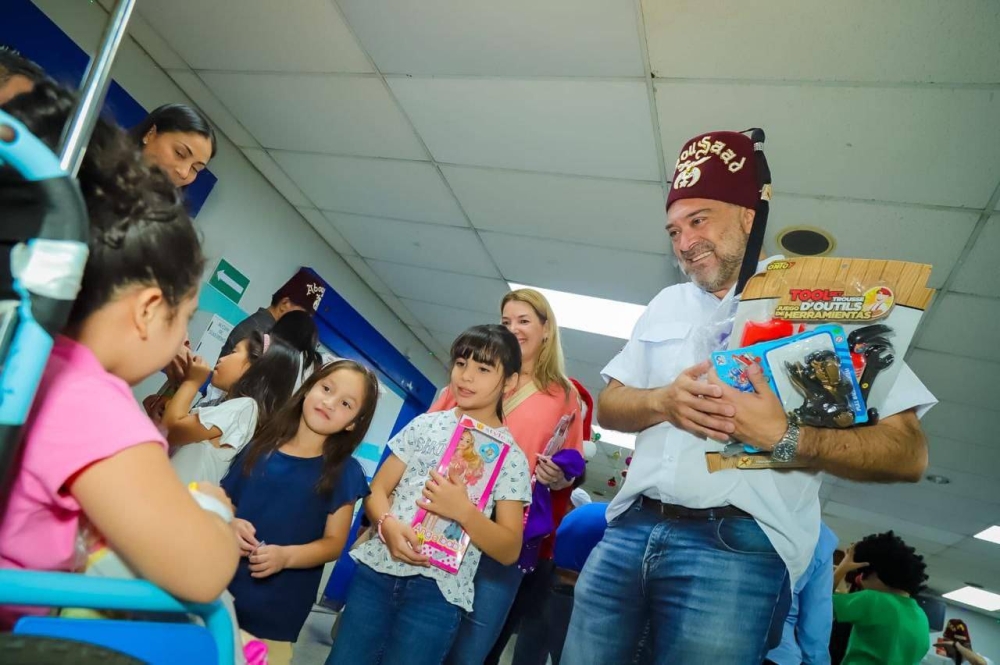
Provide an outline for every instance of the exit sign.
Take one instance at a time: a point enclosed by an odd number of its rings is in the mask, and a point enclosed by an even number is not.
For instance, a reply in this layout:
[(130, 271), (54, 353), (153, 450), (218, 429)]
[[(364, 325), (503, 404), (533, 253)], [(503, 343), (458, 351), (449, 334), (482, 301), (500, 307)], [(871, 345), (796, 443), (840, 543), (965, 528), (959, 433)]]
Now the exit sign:
[(238, 304), (245, 292), (249, 284), (249, 279), (231, 264), (222, 258), (210, 277), (209, 284), (219, 291), (234, 303)]

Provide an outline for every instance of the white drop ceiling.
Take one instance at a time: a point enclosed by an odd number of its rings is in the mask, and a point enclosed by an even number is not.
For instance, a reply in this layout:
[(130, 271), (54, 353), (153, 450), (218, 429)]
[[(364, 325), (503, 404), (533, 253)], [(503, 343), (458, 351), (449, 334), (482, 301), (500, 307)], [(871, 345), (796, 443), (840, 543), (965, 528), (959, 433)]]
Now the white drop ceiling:
[[(662, 230), (666, 170), (685, 139), (703, 131), (764, 126), (775, 185), (767, 250), (781, 230), (795, 225), (821, 227), (835, 237), (838, 255), (899, 258), (935, 264), (931, 285), (942, 289), (908, 360), (942, 402), (924, 421), (931, 440), (931, 471), (951, 478), (949, 485), (860, 485), (831, 479), (823, 488), (825, 518), (845, 543), (879, 529), (894, 528), (928, 556), (934, 590), (948, 591), (971, 582), (1000, 593), (1000, 547), (971, 537), (1000, 519), (1000, 408), (998, 404), (1000, 292), (1000, 145), (1000, 4), (990, 0), (846, 0), (834, 11), (821, 0), (772, 0), (766, 9), (736, 0), (509, 0), (499, 4), (460, 0), (300, 0), (280, 6), (265, 0), (143, 0), (133, 35), (433, 352), (443, 358), (454, 335), (468, 325), (493, 320), (507, 280), (643, 304), (677, 277)], [(597, 394), (600, 368), (621, 347), (618, 340), (565, 330), (569, 371)], [(588, 489), (611, 493), (605, 481), (624, 464), (604, 445), (592, 464)]]

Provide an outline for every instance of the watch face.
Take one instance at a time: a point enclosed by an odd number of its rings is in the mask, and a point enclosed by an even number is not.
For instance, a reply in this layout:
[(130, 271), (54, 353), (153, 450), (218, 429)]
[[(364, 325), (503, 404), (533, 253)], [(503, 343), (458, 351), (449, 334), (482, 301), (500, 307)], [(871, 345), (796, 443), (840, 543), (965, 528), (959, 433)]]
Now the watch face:
[(794, 458), (796, 450), (796, 448), (793, 444), (783, 441), (776, 445), (772, 452), (772, 457), (779, 461), (787, 462)]

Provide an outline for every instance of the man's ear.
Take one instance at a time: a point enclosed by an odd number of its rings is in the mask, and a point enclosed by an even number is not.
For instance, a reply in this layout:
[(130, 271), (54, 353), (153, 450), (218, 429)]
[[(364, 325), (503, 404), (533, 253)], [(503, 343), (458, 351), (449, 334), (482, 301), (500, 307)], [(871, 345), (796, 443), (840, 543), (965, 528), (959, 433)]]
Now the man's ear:
[(741, 225), (745, 233), (749, 234), (752, 228), (756, 213), (755, 209), (746, 208), (742, 208), (741, 213)]
[(161, 313), (167, 306), (162, 290), (157, 287), (147, 287), (138, 290), (130, 296), (125, 296), (131, 298), (131, 321), (143, 341), (148, 338), (150, 325), (157, 315)]

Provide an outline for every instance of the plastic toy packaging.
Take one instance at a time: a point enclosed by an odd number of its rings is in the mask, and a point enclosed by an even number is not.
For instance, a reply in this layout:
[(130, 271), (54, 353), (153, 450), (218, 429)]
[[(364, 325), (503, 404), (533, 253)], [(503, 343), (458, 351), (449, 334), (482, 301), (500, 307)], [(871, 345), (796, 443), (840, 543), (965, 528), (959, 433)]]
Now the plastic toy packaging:
[[(439, 474), (466, 484), (470, 501), (481, 511), (485, 511), (505, 459), (512, 445), (516, 445), (507, 432), (490, 428), (470, 417), (464, 416), (459, 423), (437, 468)], [(470, 543), (469, 535), (456, 522), (419, 508), (411, 524), (421, 543), (420, 552), (429, 557), (429, 564), (453, 574), (457, 573)]]
[(790, 419), (798, 424), (816, 427), (844, 428), (867, 422), (869, 417), (862, 392), (855, 374), (845, 331), (841, 326), (826, 324), (811, 331), (730, 351), (713, 353), (713, 363), (721, 379), (743, 391), (750, 393), (753, 389), (746, 375), (746, 368), (754, 363), (760, 365), (763, 374), (780, 399)]
[[(839, 428), (875, 424), (902, 365), (901, 360), (935, 291), (926, 287), (931, 271), (930, 265), (897, 261), (819, 257), (799, 257), (771, 262), (764, 271), (748, 281), (733, 315), (727, 351), (712, 350), (711, 356), (720, 379), (744, 391), (752, 391), (744, 371), (750, 363), (757, 363), (782, 402), (791, 421), (803, 426)], [(745, 456), (728, 466), (709, 459), (709, 468), (714, 471), (723, 468), (768, 468), (787, 465), (771, 464), (767, 455), (755, 459)], [(758, 452), (749, 447), (730, 446), (724, 456)]]

